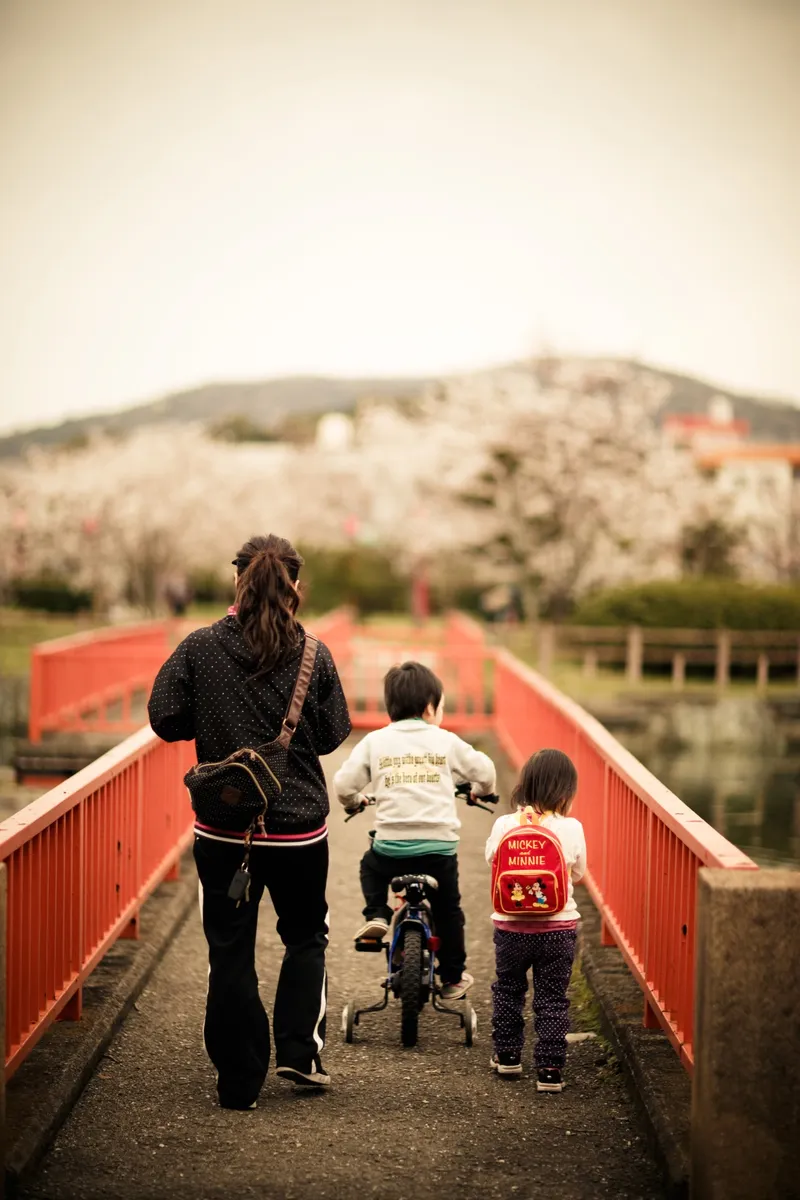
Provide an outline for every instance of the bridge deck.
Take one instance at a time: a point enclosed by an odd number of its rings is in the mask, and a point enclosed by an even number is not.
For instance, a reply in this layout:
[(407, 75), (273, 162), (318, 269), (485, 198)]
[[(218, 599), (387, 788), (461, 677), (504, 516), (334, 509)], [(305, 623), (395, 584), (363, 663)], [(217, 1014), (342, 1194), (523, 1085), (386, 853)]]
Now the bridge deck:
[[(490, 1074), (490, 990), (493, 962), (483, 845), (492, 817), (472, 810), (465, 815), (460, 859), (471, 969), (477, 980), (472, 996), (480, 1020), (476, 1045), (466, 1050), (452, 1019), (424, 1012), (418, 1050), (400, 1049), (398, 1013), (392, 1009), (364, 1020), (353, 1046), (344, 1045), (337, 1025), (342, 1006), (353, 993), (365, 1001), (378, 997), (379, 959), (354, 954), (350, 938), (361, 916), (357, 869), (369, 826), (363, 818), (344, 825), (337, 811), (331, 821), (332, 868), (329, 894), (332, 916), (328, 1043), (324, 1060), (334, 1079), (328, 1094), (299, 1094), (270, 1074), (257, 1111), (244, 1114), (219, 1111), (214, 1102), (213, 1075), (202, 1045), (201, 1026), (206, 984), (206, 952), (198, 915), (191, 915), (24, 1195), (34, 1200), (213, 1200), (252, 1196), (305, 1200), (458, 1196), (462, 1200), (553, 1194), (568, 1200), (659, 1198), (664, 1192), (622, 1077), (603, 1063), (597, 1042), (588, 1041), (570, 1047), (569, 1088), (560, 1096), (536, 1096), (531, 1069), (521, 1081), (501, 1081)], [(267, 898), (262, 906), (259, 958), (263, 994), (271, 1002), (280, 956), (271, 907)], [(574, 1028), (585, 1027), (589, 1015), (577, 1006)], [(341, 755), (327, 760), (333, 770)]]

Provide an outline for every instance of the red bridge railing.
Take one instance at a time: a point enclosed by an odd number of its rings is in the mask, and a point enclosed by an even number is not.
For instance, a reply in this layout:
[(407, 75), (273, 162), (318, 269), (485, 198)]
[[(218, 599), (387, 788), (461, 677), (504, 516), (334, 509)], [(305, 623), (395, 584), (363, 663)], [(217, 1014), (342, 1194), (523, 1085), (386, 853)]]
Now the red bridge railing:
[[(604, 938), (616, 941), (645, 994), (647, 1022), (659, 1021), (688, 1069), (693, 1064), (692, 1023), (694, 992), (696, 875), (700, 865), (754, 870), (755, 865), (673, 795), (588, 714), (511, 656), (486, 645), (480, 625), (456, 613), (439, 626), (356, 625), (346, 609), (308, 623), (327, 643), (340, 670), (357, 729), (383, 725), (382, 677), (390, 665), (408, 657), (427, 662), (443, 677), (447, 700), (446, 725), (467, 734), (492, 730), (517, 768), (532, 751), (547, 745), (562, 748), (576, 760), (581, 784), (575, 810), (586, 828), (589, 857), (588, 887), (602, 914)], [(8, 867), (8, 949), (6, 1073), (13, 1072), (54, 1018), (79, 1015), (81, 985), (116, 937), (136, 934), (136, 916), (145, 897), (173, 871), (191, 836), (191, 813), (181, 778), (194, 757), (190, 743), (166, 745), (144, 728), (110, 752), (0, 825), (0, 858)], [(34, 656), (40, 664), (37, 729), (66, 727), (102, 695), (130, 688), (144, 677), (143, 662), (152, 677), (170, 648), (167, 626), (149, 626), (72, 638)], [(127, 649), (108, 650), (119, 636), (130, 638)], [(103, 648), (92, 658), (91, 637)]]
[(442, 678), (446, 699), (446, 725), (455, 731), (464, 734), (489, 730), (492, 724), (490, 674), (493, 652), (485, 643), (480, 625), (461, 614), (452, 614), (441, 624), (415, 626), (396, 623), (355, 625), (344, 613), (332, 634), (322, 633), (335, 659), (349, 703), (352, 725), (358, 729), (372, 729), (387, 721), (383, 697), (383, 679), (390, 666), (411, 658), (428, 666)]
[(159, 667), (168, 654), (171, 642), (172, 622), (154, 621), (139, 625), (115, 627), (83, 633), (38, 644), (32, 651), (30, 674), (29, 740), (38, 743), (44, 733), (94, 731), (127, 733), (143, 720), (143, 713), (134, 711), (133, 705), (137, 697), (143, 702), (146, 698)]
[(142, 729), (80, 772), (0, 824), (0, 860), (7, 866), (6, 1003), (6, 1076), (12, 1074), (55, 1018), (80, 1016), (82, 984), (119, 936), (136, 936), (138, 908), (158, 884), (173, 872), (191, 836), (191, 812), (180, 780), (194, 759), (193, 743), (163, 744), (149, 729)]

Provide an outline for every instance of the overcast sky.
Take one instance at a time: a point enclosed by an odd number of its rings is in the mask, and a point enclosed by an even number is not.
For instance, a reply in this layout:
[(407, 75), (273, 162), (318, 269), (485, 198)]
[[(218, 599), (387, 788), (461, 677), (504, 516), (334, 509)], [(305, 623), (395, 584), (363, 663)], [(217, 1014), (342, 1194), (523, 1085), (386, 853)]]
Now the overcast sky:
[(488, 364), (537, 349), (633, 355), (743, 388), (800, 397), (800, 2), (786, 0), (5, 0), (0, 5), (0, 353), (2, 426), (7, 428), (120, 405), (205, 381), (299, 372), (424, 373)]

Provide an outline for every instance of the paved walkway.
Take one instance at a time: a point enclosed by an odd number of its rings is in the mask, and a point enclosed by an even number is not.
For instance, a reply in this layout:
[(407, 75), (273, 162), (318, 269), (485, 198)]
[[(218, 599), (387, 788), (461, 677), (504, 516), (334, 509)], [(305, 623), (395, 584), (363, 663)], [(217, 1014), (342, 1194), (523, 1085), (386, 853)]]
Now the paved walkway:
[[(354, 1045), (343, 1044), (338, 1016), (351, 994), (366, 1002), (378, 999), (379, 958), (354, 953), (350, 939), (361, 915), (356, 863), (365, 846), (369, 824), (362, 816), (346, 825), (336, 811), (331, 820), (332, 865), (330, 895), (333, 923), (330, 955), (329, 1034), (324, 1061), (334, 1080), (328, 1093), (300, 1093), (270, 1074), (256, 1112), (224, 1113), (214, 1103), (213, 1076), (202, 1046), (201, 1025), (206, 985), (205, 943), (196, 913), (183, 928), (24, 1195), (41, 1200), (234, 1200), (242, 1197), (288, 1200), (425, 1200), (453, 1195), (462, 1200), (556, 1196), (561, 1200), (660, 1200), (664, 1193), (624, 1083), (596, 1040), (571, 1047), (567, 1091), (557, 1096), (537, 1096), (530, 1067), (521, 1081), (499, 1080), (490, 1071), (490, 986), (493, 970), (483, 843), (493, 818), (479, 810), (465, 810), (461, 857), (470, 967), (478, 980), (471, 995), (480, 1020), (475, 1047), (467, 1049), (454, 1019), (424, 1011), (418, 1048), (401, 1049), (397, 1008), (363, 1019)], [(280, 957), (271, 908), (266, 900), (261, 912), (260, 971), (265, 998), (272, 997)], [(591, 1007), (578, 981), (574, 1022), (577, 1029), (592, 1027)]]

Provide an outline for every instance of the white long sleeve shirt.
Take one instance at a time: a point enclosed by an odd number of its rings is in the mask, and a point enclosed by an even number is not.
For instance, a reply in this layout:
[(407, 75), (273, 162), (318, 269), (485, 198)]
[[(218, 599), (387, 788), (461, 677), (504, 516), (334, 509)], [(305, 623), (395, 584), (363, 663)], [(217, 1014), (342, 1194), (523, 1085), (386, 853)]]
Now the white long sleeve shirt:
[(334, 777), (334, 787), (339, 800), (346, 808), (354, 806), (359, 796), (366, 792), (375, 798), (375, 841), (458, 842), (461, 823), (458, 817), (455, 786), (468, 781), (477, 795), (491, 794), (496, 787), (496, 772), (492, 760), (451, 732), (416, 718), (396, 722), (366, 735)]
[[(581, 822), (573, 818), (550, 813), (542, 817), (541, 823), (558, 837), (561, 844), (568, 873), (568, 894), (565, 906), (560, 912), (540, 915), (528, 912), (516, 914), (493, 914), (492, 918), (496, 925), (509, 927), (521, 924), (532, 926), (538, 923), (575, 922), (581, 916), (574, 898), (574, 884), (580, 881), (586, 870), (587, 863), (585, 837)], [(487, 840), (485, 851), (487, 861), (491, 867), (502, 836), (519, 825), (519, 812), (500, 816), (495, 822)]]

